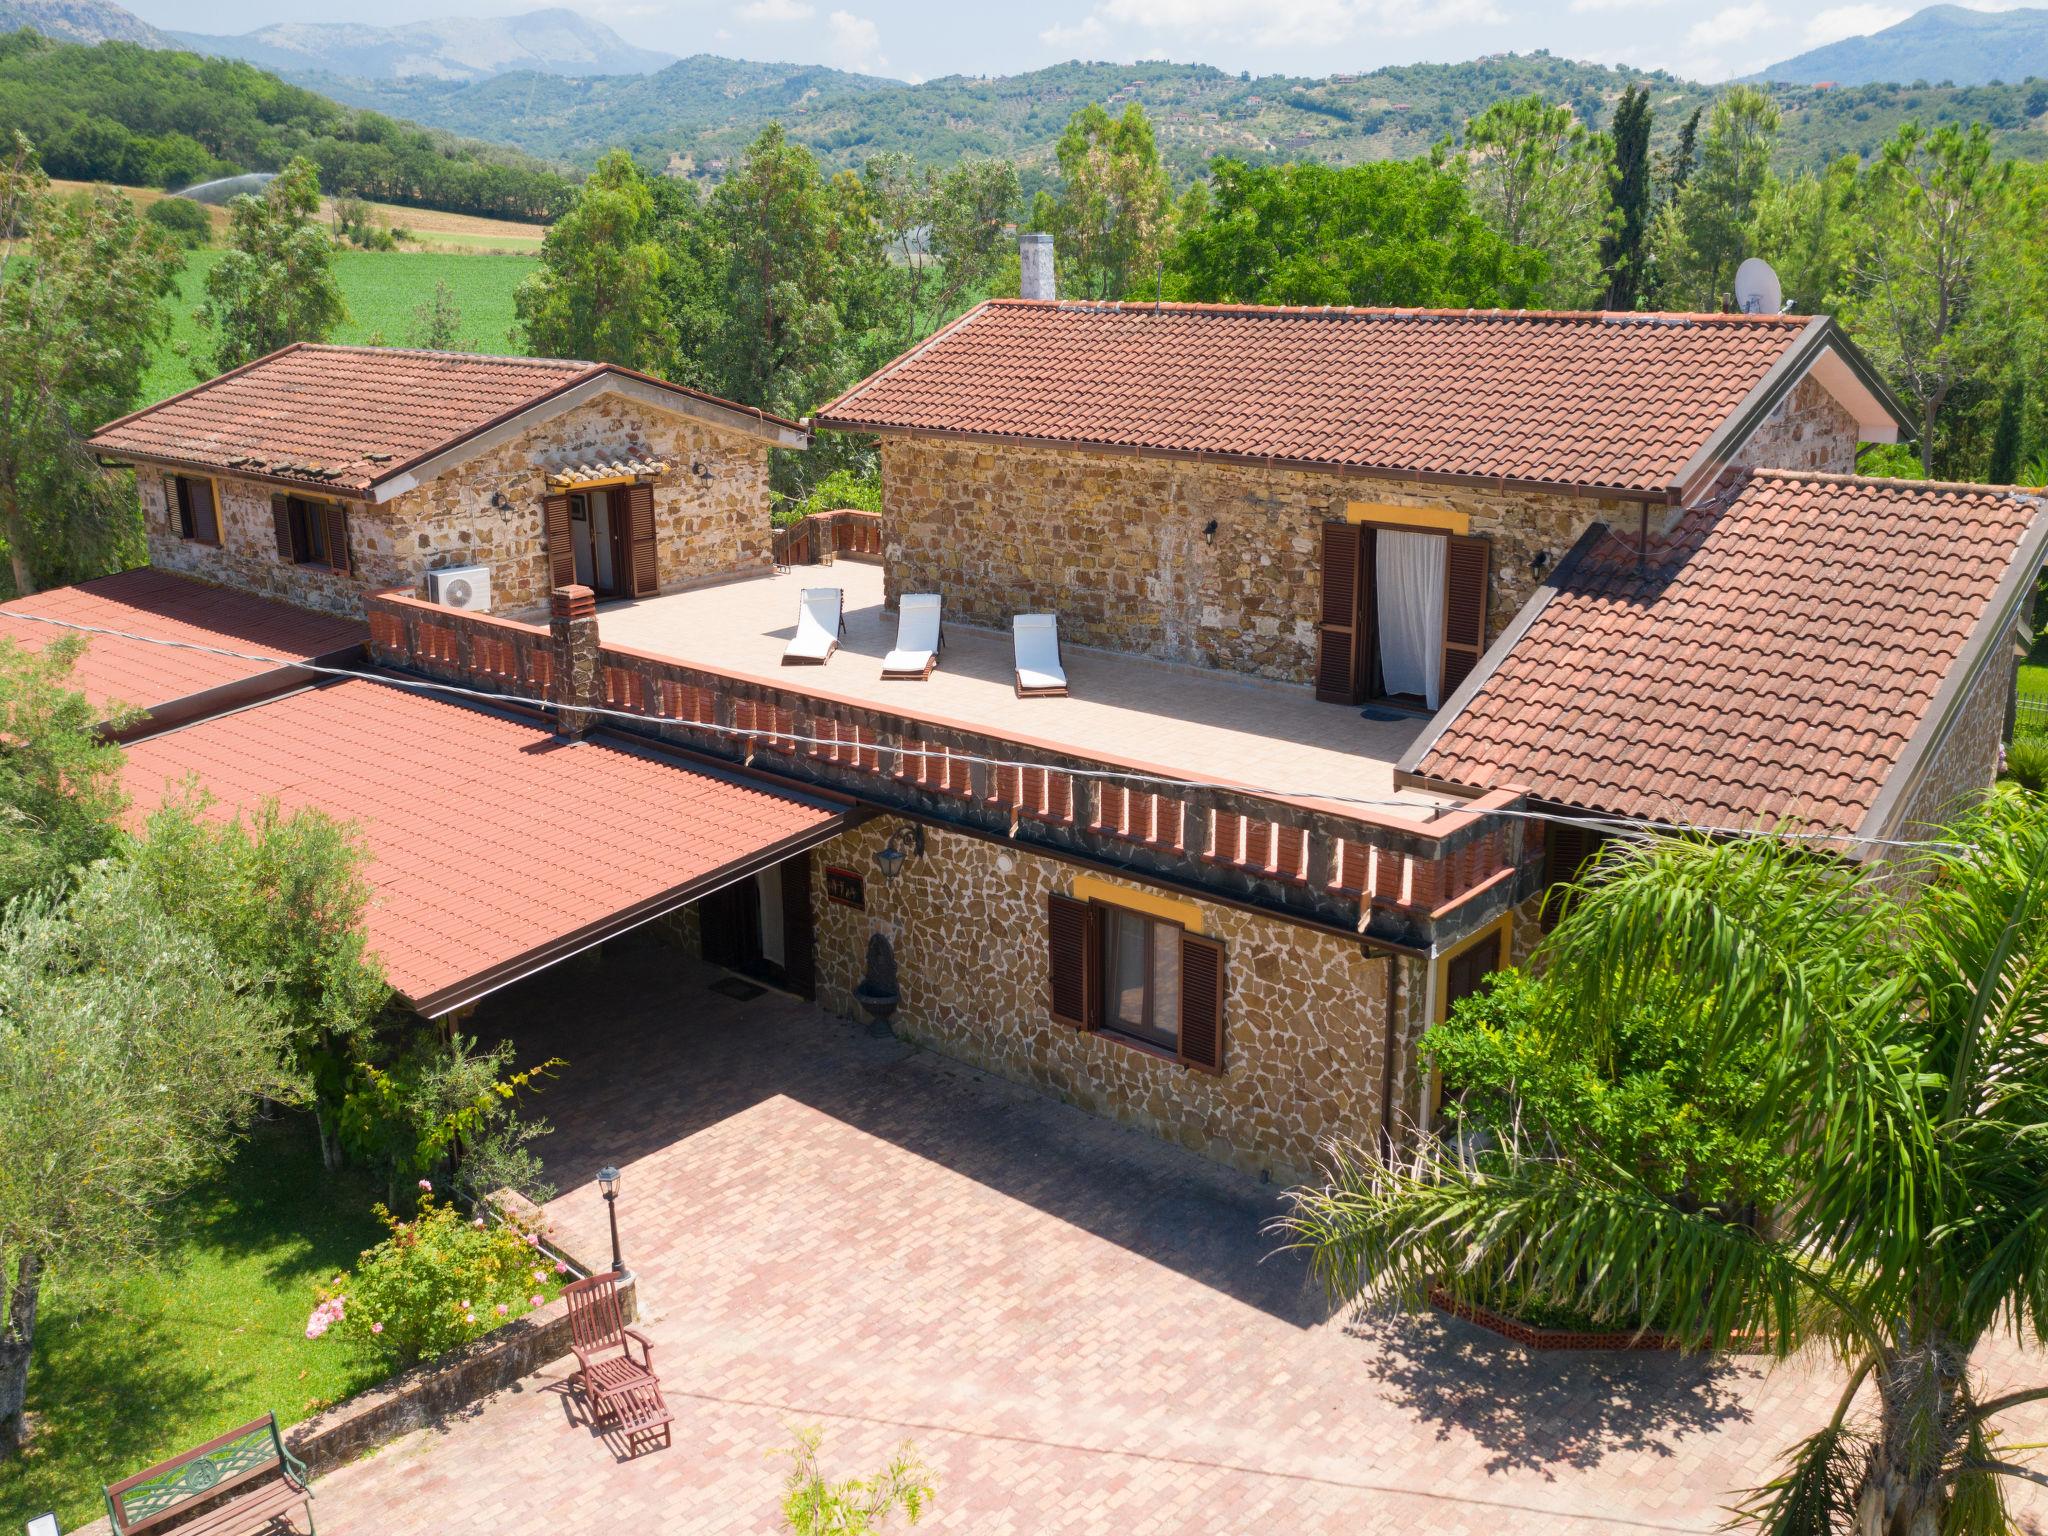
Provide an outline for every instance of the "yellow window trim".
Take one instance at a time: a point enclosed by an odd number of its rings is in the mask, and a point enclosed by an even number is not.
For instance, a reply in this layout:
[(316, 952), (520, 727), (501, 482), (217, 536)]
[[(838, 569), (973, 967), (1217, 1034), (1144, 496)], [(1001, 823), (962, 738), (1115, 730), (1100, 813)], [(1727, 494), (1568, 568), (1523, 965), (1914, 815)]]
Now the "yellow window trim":
[(1498, 963), (1495, 968), (1500, 969), (1507, 967), (1512, 955), (1513, 910), (1509, 909), (1498, 920), (1457, 948), (1440, 954), (1433, 963), (1433, 984), (1431, 990), (1434, 999), (1433, 1022), (1444, 1023), (1448, 1012), (1448, 970), (1452, 961), (1479, 945), (1491, 943), (1497, 946)]
[(1470, 518), (1468, 514), (1437, 507), (1349, 502), (1346, 511), (1347, 522), (1429, 529), (1457, 535), (1468, 535), (1470, 530)]
[(1076, 901), (1098, 900), (1180, 925), (1197, 935), (1204, 932), (1202, 909), (1195, 903), (1123, 886), (1090, 874), (1076, 874), (1070, 893)]

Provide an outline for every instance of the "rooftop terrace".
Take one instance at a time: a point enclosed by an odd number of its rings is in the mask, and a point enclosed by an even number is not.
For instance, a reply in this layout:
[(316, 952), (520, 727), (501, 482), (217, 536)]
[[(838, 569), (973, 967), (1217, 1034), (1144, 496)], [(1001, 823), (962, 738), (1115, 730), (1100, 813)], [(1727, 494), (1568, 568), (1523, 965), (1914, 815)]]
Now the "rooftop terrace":
[[(1252, 789), (1348, 815), (1362, 808), (1330, 801), (1332, 795), (1389, 802), (1380, 813), (1422, 822), (1457, 800), (1393, 786), (1393, 764), (1427, 724), (1424, 719), (1367, 720), (1357, 709), (1317, 702), (1306, 688), (1065, 644), (1070, 697), (1021, 699), (1015, 696), (1010, 636), (948, 621), (940, 666), (926, 682), (881, 679), (881, 660), (895, 643), (896, 615), (883, 607), (883, 570), (878, 566), (842, 560), (832, 566), (808, 568), (600, 608), (603, 642), (792, 689), (1180, 778)], [(803, 588), (834, 586), (844, 590), (845, 630), (838, 652), (822, 667), (781, 665)]]

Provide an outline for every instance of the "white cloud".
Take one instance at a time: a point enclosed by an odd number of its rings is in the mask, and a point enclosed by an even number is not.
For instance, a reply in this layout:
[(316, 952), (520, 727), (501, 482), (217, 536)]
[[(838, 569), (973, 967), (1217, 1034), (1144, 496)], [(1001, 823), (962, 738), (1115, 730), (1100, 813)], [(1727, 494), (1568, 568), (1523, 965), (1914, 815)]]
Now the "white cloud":
[(1859, 3), (1831, 7), (1814, 14), (1804, 29), (1805, 46), (1817, 47), (1846, 38), (1878, 32), (1906, 19), (1911, 13), (1907, 8), (1879, 4)]
[(1569, 11), (1580, 14), (1626, 11), (1636, 11), (1666, 4), (1670, 0), (1570, 0)]
[(1750, 40), (1762, 32), (1776, 28), (1780, 23), (1771, 6), (1760, 2), (1726, 7), (1708, 19), (1695, 24), (1687, 34), (1686, 45), (1688, 49), (1712, 49)]
[(1259, 48), (1309, 44), (1322, 48), (1356, 36), (1409, 37), (1465, 26), (1498, 24), (1507, 19), (1493, 0), (1294, 0), (1293, 4), (1275, 5), (1272, 0), (1099, 0), (1094, 16), (1110, 26), (1142, 31), (1150, 43), (1168, 49), (1239, 44)]
[(739, 9), (737, 15), (744, 21), (759, 23), (792, 23), (810, 20), (815, 14), (815, 7), (803, 0), (748, 0)]
[(1098, 16), (1091, 14), (1074, 24), (1057, 23), (1043, 30), (1038, 34), (1041, 41), (1056, 48), (1100, 42), (1108, 36), (1108, 29)]
[(843, 10), (835, 10), (828, 16), (831, 60), (838, 68), (863, 73), (877, 74), (887, 69), (888, 59), (880, 53), (879, 29), (874, 21)]

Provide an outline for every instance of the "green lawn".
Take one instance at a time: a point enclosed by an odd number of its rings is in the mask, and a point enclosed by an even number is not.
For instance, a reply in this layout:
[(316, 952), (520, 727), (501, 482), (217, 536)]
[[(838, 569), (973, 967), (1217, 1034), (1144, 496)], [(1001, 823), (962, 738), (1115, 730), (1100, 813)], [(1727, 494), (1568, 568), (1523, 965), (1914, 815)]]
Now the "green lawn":
[(32, 1439), (28, 1456), (0, 1464), (0, 1532), (14, 1533), (34, 1514), (54, 1507), (67, 1531), (105, 1512), (100, 1487), (272, 1409), (288, 1424), (371, 1383), (334, 1336), (310, 1342), (303, 1335), (316, 1281), (333, 1279), (383, 1234), (369, 1208), (380, 1193), (367, 1178), (322, 1172), (310, 1124), (294, 1114), (257, 1131), (220, 1178), (178, 1202), (166, 1246), (145, 1270), (117, 1282), (68, 1282), (60, 1274), (46, 1287), (29, 1388)]
[[(518, 255), (344, 251), (336, 257), (336, 271), (350, 316), (331, 339), (343, 342), (364, 342), (375, 338), (401, 345), (414, 322), (414, 310), (431, 301), (438, 280), (449, 284), (461, 313), (463, 337), (476, 350), (500, 352), (517, 350), (509, 335), (514, 319), (512, 296), (516, 285), (538, 264), (535, 257)], [(221, 258), (220, 250), (191, 252), (176, 297), (169, 301), (174, 318), (170, 339), (154, 361), (144, 384), (143, 403), (152, 402), (191, 386), (197, 379), (188, 355), (203, 351), (205, 335), (193, 317), (203, 298), (205, 273)]]

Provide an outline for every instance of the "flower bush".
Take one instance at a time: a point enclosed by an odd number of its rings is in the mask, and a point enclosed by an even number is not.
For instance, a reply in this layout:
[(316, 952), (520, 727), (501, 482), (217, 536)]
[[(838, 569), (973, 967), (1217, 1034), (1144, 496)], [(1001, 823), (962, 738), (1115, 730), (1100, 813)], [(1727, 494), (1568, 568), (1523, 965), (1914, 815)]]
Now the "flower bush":
[(390, 1236), (362, 1254), (355, 1271), (321, 1288), (305, 1332), (312, 1339), (333, 1331), (349, 1345), (393, 1371), (460, 1345), (556, 1298), (567, 1278), (567, 1268), (540, 1247), (538, 1232), (512, 1221), (495, 1225), (464, 1217), (453, 1205), (435, 1201), (429, 1182), (422, 1179), (418, 1215), (402, 1221), (381, 1204), (375, 1208)]

